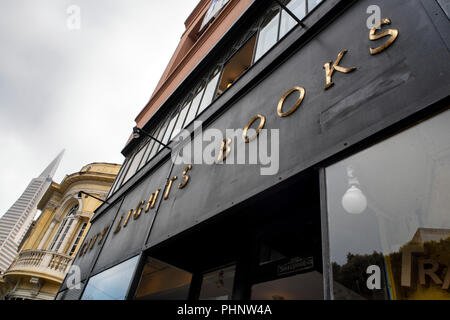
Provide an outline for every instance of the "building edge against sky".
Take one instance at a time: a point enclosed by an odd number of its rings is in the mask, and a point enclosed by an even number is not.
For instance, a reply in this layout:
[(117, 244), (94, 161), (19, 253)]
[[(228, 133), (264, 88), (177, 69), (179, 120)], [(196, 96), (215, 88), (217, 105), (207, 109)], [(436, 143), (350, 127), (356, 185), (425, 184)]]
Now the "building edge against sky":
[(60, 184), (53, 182), (43, 196), (37, 206), (42, 212), (40, 216), (33, 224), (20, 245), (19, 252), (14, 261), (4, 275), (0, 286), (5, 299), (12, 300), (50, 300), (54, 299), (59, 287), (71, 265), (72, 260), (78, 251), (90, 226), (90, 220), (95, 210), (102, 202), (92, 197), (83, 195), (79, 197), (80, 190), (101, 199), (105, 199), (121, 165), (105, 163), (93, 163), (85, 166), (78, 172), (66, 176)]
[[(108, 202), (97, 209), (89, 232), (74, 262), (81, 270), (80, 290), (62, 283), (57, 299), (234, 299), (238, 300), (263, 299), (449, 299), (450, 268), (446, 253), (450, 245), (450, 204), (446, 193), (450, 184), (449, 121), (450, 53), (449, 14), (440, 0), (382, 0), (377, 2), (381, 12), (380, 30), (367, 24), (371, 1), (313, 0), (282, 1), (297, 20), (276, 1), (202, 0), (186, 21), (186, 31), (149, 103), (136, 119), (137, 125), (163, 144), (137, 131), (122, 150), (126, 159), (108, 196)], [(260, 175), (262, 164), (241, 166), (218, 163), (175, 163), (171, 161), (181, 130), (186, 129), (193, 141), (203, 139), (193, 120), (201, 121), (206, 129), (215, 129), (225, 133), (227, 129), (259, 128), (253, 140), (243, 135), (233, 138), (230, 149), (263, 142), (261, 129), (278, 130), (280, 139), (270, 145), (280, 151), (279, 171), (272, 175)], [(218, 140), (217, 150), (227, 153), (227, 143)]]
[(46, 168), (38, 177), (32, 180), (26, 189), (16, 202), (11, 207), (0, 219), (0, 276), (8, 268), (13, 261), (16, 255), (20, 244), (36, 216), (38, 204), (51, 184), (57, 169), (64, 154), (64, 149)]

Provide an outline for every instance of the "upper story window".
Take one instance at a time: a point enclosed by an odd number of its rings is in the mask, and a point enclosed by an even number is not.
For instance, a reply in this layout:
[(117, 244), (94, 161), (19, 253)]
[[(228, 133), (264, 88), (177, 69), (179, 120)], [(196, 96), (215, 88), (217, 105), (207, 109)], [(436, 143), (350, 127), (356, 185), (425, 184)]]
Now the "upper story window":
[(212, 20), (229, 1), (230, 0), (212, 0), (212, 1), (208, 10), (204, 18), (201, 26), (200, 29), (201, 30)]
[(49, 246), (48, 245), (48, 250), (53, 251), (58, 251), (60, 250), (63, 243), (66, 238), (71, 227), (75, 219), (74, 220), (74, 215), (78, 212), (79, 208), (79, 204), (76, 204), (70, 208), (67, 213), (64, 219), (60, 225)]
[[(260, 60), (285, 36), (297, 25), (296, 20), (275, 2), (262, 14), (251, 18), (246, 29), (229, 45), (228, 49), (218, 55), (214, 64), (192, 85), (186, 81), (187, 92), (176, 101), (173, 109), (168, 108), (165, 115), (148, 131), (152, 136), (168, 145), (183, 129), (187, 127), (221, 95), (245, 74), (256, 62)], [(164, 146), (152, 140), (147, 140), (137, 147), (134, 155), (130, 155), (125, 161), (108, 196), (113, 194), (161, 151)], [(300, 20), (304, 18), (324, 0), (283, 0), (283, 4)], [(213, 0), (203, 22), (207, 24), (229, 0)]]
[(67, 214), (67, 216), (72, 216), (76, 214), (79, 208), (79, 205), (77, 204), (71, 208)]

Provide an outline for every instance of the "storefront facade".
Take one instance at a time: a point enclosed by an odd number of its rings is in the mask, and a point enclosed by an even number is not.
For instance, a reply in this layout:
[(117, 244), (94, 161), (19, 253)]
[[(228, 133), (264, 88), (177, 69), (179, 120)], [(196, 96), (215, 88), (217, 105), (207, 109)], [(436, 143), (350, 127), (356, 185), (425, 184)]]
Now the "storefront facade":
[[(376, 1), (382, 16), (380, 29), (367, 27), (369, 1), (287, 1), (287, 7), (298, 14), (304, 26), (297, 25), (275, 1), (255, 1), (143, 128), (168, 145), (170, 150), (142, 137), (133, 139), (123, 151), (127, 159), (106, 203), (97, 210), (88, 235), (73, 264), (79, 267), (80, 288), (73, 288), (69, 276), (61, 287), (57, 299), (270, 299), (449, 299), (450, 268), (450, 202), (446, 194), (450, 187), (449, 102), (450, 45), (449, 18), (441, 1)], [(275, 155), (270, 163), (248, 164), (203, 163), (196, 161), (194, 152), (190, 163), (175, 161), (185, 143), (177, 139), (182, 128), (189, 131), (194, 145), (205, 146), (203, 131), (214, 128), (223, 133), (226, 142), (216, 141), (218, 153), (232, 158), (234, 151), (255, 145), (265, 138), (262, 130), (251, 136), (227, 137), (227, 129), (268, 129), (269, 154)], [(202, 132), (193, 120), (202, 122)]]

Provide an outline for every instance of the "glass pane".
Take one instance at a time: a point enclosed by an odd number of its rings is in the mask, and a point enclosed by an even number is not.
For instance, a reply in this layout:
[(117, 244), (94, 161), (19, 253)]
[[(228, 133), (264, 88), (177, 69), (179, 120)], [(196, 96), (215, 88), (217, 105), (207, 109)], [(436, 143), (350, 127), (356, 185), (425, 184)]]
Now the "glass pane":
[(116, 189), (119, 189), (122, 184), (123, 184), (123, 180), (130, 166), (133, 159), (133, 157), (129, 158), (128, 158), (123, 171), (120, 182), (117, 184)]
[(208, 10), (203, 20), (200, 30), (203, 29), (204, 26), (209, 23), (225, 5), (230, 0), (212, 0), (212, 1)]
[(310, 12), (317, 6), (322, 2), (324, 1), (322, 0), (308, 0), (308, 12)]
[(136, 299), (149, 300), (186, 300), (188, 297), (192, 274), (155, 259), (149, 257), (144, 267), (140, 282), (137, 290)]
[(269, 16), (268, 16), (263, 24), (259, 34), (258, 40), (255, 57), (255, 61), (259, 60), (265, 53), (275, 45), (278, 40), (279, 11), (278, 9), (270, 12)]
[(198, 92), (194, 98), (192, 102), (191, 107), (188, 114), (185, 122), (184, 127), (187, 127), (195, 118), (197, 114), (197, 111), (203, 95), (203, 88)]
[(450, 110), (439, 115), (332, 166), (326, 169), (327, 191), (331, 256), (334, 299), (450, 299), (450, 199), (449, 195), (450, 185)]
[(199, 114), (207, 108), (211, 103), (213, 99), (214, 95), (220, 75), (219, 71), (209, 82), (205, 90), (205, 93), (198, 111), (198, 115)]
[(126, 163), (126, 158), (124, 162), (124, 163), (121, 167), (121, 168), (118, 173), (114, 182), (108, 194), (108, 197), (110, 197), (115, 191), (116, 190), (122, 175), (124, 170), (124, 167)]
[[(162, 141), (164, 144), (168, 144), (169, 140), (170, 137), (176, 123), (178, 117), (178, 113), (176, 113), (171, 120), (166, 131), (162, 140)], [(159, 149), (162, 149), (163, 147), (161, 144)]]
[(150, 153), (152, 150), (153, 146), (155, 142), (153, 139), (150, 139), (148, 143), (148, 147), (147, 147), (145, 152), (142, 158), (141, 164), (140, 165), (138, 169), (138, 170), (142, 168), (147, 163), (148, 157)]
[(173, 131), (171, 135), (170, 141), (171, 141), (180, 133), (182, 128), (183, 128), (184, 121), (186, 117), (186, 115), (189, 109), (189, 103), (185, 103), (185, 104), (180, 112), (177, 122)]
[(200, 295), (200, 300), (231, 300), (235, 273), (235, 266), (233, 266), (215, 271), (204, 275), (203, 278)]
[(145, 151), (145, 145), (144, 147), (140, 149), (133, 159), (128, 171), (124, 179), (124, 183), (130, 179), (136, 172), (142, 159), (143, 155)]
[[(157, 137), (155, 138), (159, 141), (161, 141), (165, 133), (167, 128), (168, 122), (166, 122), (162, 125)], [(151, 160), (157, 153), (160, 149), (161, 145), (159, 142), (156, 142), (150, 155), (149, 160)]]
[(304, 273), (289, 277), (274, 280), (257, 284), (252, 287), (252, 294), (251, 299), (254, 300), (323, 300), (323, 279), (322, 274), (317, 271)]
[[(306, 15), (306, 0), (292, 0), (286, 5), (288, 8), (298, 19), (302, 20)], [(280, 38), (286, 35), (297, 23), (286, 11), (282, 10), (281, 19), (280, 34)]]
[(133, 258), (128, 260), (89, 279), (81, 300), (125, 300), (127, 292), (133, 273), (139, 258), (139, 255)]

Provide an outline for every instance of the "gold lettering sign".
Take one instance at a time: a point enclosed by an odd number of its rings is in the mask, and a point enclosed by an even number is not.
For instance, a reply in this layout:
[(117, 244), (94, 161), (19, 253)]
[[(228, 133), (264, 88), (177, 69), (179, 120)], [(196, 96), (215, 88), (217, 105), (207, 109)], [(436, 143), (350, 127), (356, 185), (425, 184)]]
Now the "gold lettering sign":
[(387, 25), (391, 24), (391, 23), (390, 19), (386, 18), (379, 23), (370, 30), (370, 35), (369, 37), (371, 41), (374, 41), (382, 38), (387, 36), (391, 36), (388, 41), (381, 46), (374, 49), (370, 47), (370, 53), (373, 55), (380, 53), (386, 49), (393, 44), (396, 40), (400, 32), (396, 29), (390, 29), (386, 30), (379, 34), (376, 34), (377, 29), (383, 25)]
[[(306, 89), (300, 86), (296, 86), (285, 93), (280, 100), (277, 107), (277, 113), (279, 117), (287, 117), (294, 113), (301, 105), (306, 95)], [(329, 89), (334, 85), (333, 80), (334, 72), (349, 73), (358, 69), (355, 67), (347, 68), (339, 65), (344, 57), (348, 50), (344, 50), (339, 53), (335, 62), (330, 61), (324, 64), (323, 68), (326, 75), (326, 84), (325, 89)], [(370, 30), (370, 40), (374, 41), (390, 35), (390, 39), (383, 45), (374, 49), (370, 49), (371, 54), (374, 55), (381, 52), (390, 46), (397, 39), (399, 32), (397, 29), (390, 29), (376, 35), (377, 28), (383, 25), (387, 25), (392, 22), (386, 18), (381, 21), (379, 25)], [(242, 136), (245, 143), (249, 143), (258, 137), (266, 122), (266, 117), (258, 114), (251, 119), (244, 129)], [(216, 163), (221, 163), (228, 157), (231, 152), (231, 146), (232, 140), (229, 138), (223, 140), (221, 145)], [(127, 225), (131, 215), (134, 211), (134, 220), (138, 219), (142, 213), (143, 207), (145, 201), (141, 201), (138, 205), (135, 210), (131, 209), (128, 213), (123, 225), (124, 229)], [(293, 107), (287, 111), (283, 112), (284, 105), (287, 98), (297, 90), (300, 94), (298, 99)], [(157, 189), (156, 192), (151, 194), (145, 208), (145, 213), (154, 208), (161, 189)], [(178, 185), (178, 189), (184, 189), (191, 179), (188, 173), (193, 168), (190, 164), (183, 172), (183, 181)], [(177, 177), (175, 176), (166, 182), (163, 199), (168, 200), (173, 184)], [(248, 138), (248, 132), (252, 124), (259, 119), (260, 123), (254, 135)], [(402, 286), (410, 286), (410, 273), (402, 273)], [(121, 224), (123, 217), (120, 218), (114, 232), (115, 234), (121, 231)], [(450, 285), (450, 271), (445, 278), (444, 285), (448, 288)], [(90, 245), (92, 239), (85, 243), (82, 248), (82, 255)], [(107, 230), (102, 233), (99, 243), (101, 243)]]
[(123, 217), (122, 215), (121, 217), (120, 217), (115, 230), (114, 232), (115, 234), (119, 232), (121, 229), (121, 224)]
[[(248, 143), (255, 139), (259, 136), (259, 134), (265, 125), (266, 119), (263, 115), (259, 115), (259, 114), (252, 118), (244, 129), (242, 136), (245, 143)], [(255, 134), (251, 137), (248, 137), (247, 135), (250, 127), (257, 119), (260, 119), (260, 123), (258, 129), (257, 129)]]
[(108, 227), (104, 228), (104, 229), (99, 240), (98, 244), (100, 245), (104, 239), (104, 238), (106, 234), (109, 229), (109, 227)]
[(331, 66), (331, 61), (326, 63), (324, 66), (325, 71), (326, 75), (326, 86), (325, 88), (326, 90), (332, 87), (334, 84), (332, 81), (332, 77), (335, 71), (337, 71), (343, 73), (349, 73), (354, 71), (358, 68), (355, 67), (349, 68), (347, 68), (339, 66), (339, 64), (344, 56), (348, 51), (349, 50), (344, 50), (339, 53), (339, 54), (337, 58), (332, 67)]
[(132, 213), (133, 213), (133, 209), (130, 209), (124, 222), (123, 227), (125, 228), (127, 226)]
[(83, 245), (80, 250), (80, 257), (83, 256), (86, 251), (86, 247), (89, 245), (88, 241), (85, 241)]
[(99, 235), (97, 233), (94, 237), (94, 238), (90, 247), (90, 250), (92, 250), (94, 246)]
[(231, 151), (231, 146), (230, 146), (232, 141), (229, 137), (228, 139), (224, 139), (222, 142), (221, 147), (219, 151), (218, 159), (216, 160), (216, 164), (222, 163), (227, 158)]
[(137, 220), (140, 216), (142, 212), (143, 208), (142, 207), (145, 203), (145, 202), (143, 199), (138, 205), (135, 210), (134, 213), (133, 218), (134, 216), (134, 220)]
[(177, 180), (177, 176), (174, 176), (174, 177), (168, 180), (166, 184), (166, 189), (163, 199), (166, 200), (169, 198), (170, 190), (171, 192), (172, 185), (175, 180)]
[(86, 247), (85, 245), (83, 252), (82, 253), (83, 255), (86, 254), (86, 253), (88, 250), (90, 246), (92, 239), (90, 239), (87, 243), (87, 245), (85, 242)]
[[(287, 117), (296, 111), (303, 101), (306, 93), (306, 90), (302, 87), (300, 87), (296, 86), (285, 93), (281, 99), (278, 104), (277, 111), (279, 117)], [(299, 98), (294, 106), (288, 111), (283, 113), (282, 109), (286, 99), (293, 93), (296, 92), (297, 90), (300, 94)]]
[(192, 169), (192, 165), (190, 165), (183, 171), (183, 175), (182, 176), (184, 181), (183, 182), (179, 184), (178, 188), (181, 189), (185, 188), (188, 183), (190, 180), (190, 176), (186, 174)]

